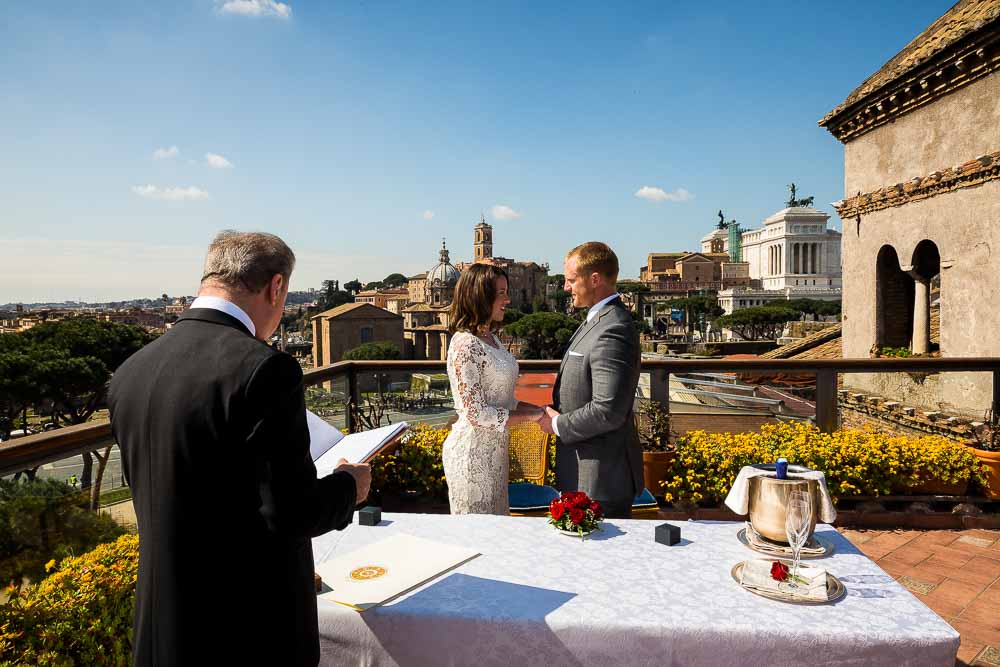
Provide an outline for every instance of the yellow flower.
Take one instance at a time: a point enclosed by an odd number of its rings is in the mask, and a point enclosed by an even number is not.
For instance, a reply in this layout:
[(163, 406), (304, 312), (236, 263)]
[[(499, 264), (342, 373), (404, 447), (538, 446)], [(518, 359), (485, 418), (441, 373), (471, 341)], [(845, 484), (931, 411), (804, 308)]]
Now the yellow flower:
[(49, 572), (56, 567), (57, 563), (55, 559), (52, 559), (45, 564), (45, 568), (46, 572)]

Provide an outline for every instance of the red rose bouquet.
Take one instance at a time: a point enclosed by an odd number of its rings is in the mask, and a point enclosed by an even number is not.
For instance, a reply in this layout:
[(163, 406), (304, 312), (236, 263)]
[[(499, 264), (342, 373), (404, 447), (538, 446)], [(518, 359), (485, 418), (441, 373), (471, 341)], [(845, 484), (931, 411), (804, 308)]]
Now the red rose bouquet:
[(603, 511), (599, 503), (590, 499), (588, 495), (582, 492), (565, 492), (559, 498), (552, 501), (549, 510), (550, 524), (563, 531), (579, 533), (581, 537), (595, 530), (600, 530), (600, 522), (603, 518)]

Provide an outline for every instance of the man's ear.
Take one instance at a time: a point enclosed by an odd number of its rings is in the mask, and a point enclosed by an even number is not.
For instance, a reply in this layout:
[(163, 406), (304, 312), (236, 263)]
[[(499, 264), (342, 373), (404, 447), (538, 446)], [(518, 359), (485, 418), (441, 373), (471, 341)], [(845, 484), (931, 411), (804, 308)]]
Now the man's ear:
[(269, 302), (272, 306), (276, 306), (280, 299), (285, 283), (283, 275), (279, 273), (273, 276), (268, 286), (268, 298)]

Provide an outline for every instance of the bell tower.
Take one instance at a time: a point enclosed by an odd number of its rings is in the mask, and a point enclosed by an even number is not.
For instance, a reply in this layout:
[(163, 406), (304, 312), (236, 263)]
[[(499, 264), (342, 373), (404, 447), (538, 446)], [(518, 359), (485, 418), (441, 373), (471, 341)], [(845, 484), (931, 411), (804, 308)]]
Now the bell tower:
[(474, 230), (474, 261), (478, 261), (484, 259), (492, 258), (493, 252), (492, 226), (486, 223), (484, 217), (481, 213), (481, 221), (476, 226)]

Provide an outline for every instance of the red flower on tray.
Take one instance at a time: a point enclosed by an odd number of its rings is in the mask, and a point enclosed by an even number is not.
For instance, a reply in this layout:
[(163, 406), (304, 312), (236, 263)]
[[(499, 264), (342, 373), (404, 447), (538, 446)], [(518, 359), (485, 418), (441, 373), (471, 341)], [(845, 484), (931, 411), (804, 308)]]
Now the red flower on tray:
[(600, 530), (599, 523), (603, 517), (603, 511), (599, 502), (594, 501), (586, 494), (582, 492), (566, 492), (550, 503), (549, 514), (549, 523), (562, 531), (578, 533), (582, 537), (595, 530)]

